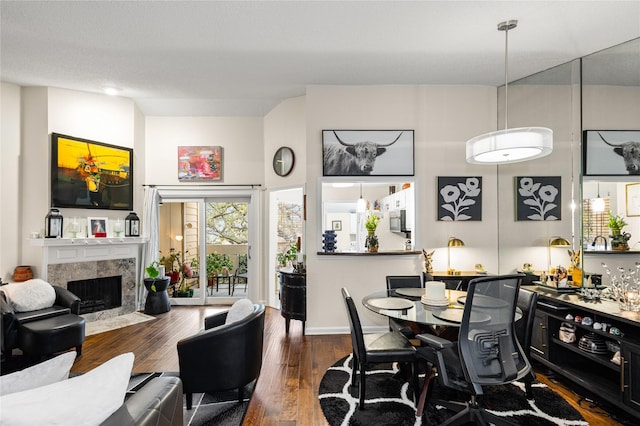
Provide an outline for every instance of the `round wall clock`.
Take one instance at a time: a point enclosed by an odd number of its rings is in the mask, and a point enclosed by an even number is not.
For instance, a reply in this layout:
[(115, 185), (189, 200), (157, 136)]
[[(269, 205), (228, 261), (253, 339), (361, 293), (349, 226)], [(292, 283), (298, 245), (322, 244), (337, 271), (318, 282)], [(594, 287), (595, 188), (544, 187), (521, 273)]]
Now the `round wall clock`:
[(275, 173), (280, 176), (286, 176), (290, 174), (292, 170), (294, 165), (295, 159), (294, 153), (292, 149), (288, 147), (280, 147), (276, 152), (273, 159), (273, 168)]

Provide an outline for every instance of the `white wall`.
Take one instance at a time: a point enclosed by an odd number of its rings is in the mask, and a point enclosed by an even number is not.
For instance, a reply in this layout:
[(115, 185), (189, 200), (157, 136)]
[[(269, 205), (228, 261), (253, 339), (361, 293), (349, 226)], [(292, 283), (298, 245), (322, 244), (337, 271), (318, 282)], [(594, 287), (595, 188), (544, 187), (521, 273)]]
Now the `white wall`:
[[(267, 188), (289, 187), (295, 185), (304, 185), (306, 177), (307, 151), (306, 136), (306, 97), (296, 97), (285, 100), (277, 106), (264, 117), (264, 181)], [(281, 146), (289, 146), (294, 152), (295, 159), (293, 171), (287, 177), (281, 177), (275, 174), (272, 167), (272, 161), (275, 153)]]
[(19, 264), (23, 241), (20, 231), (22, 219), (20, 202), (22, 197), (22, 193), (20, 181), (20, 167), (21, 159), (25, 154), (21, 149), (20, 109), (21, 103), (20, 87), (12, 84), (1, 83), (0, 90), (0, 120), (2, 124), (0, 128), (0, 205), (4, 207), (0, 209), (0, 232), (2, 243), (0, 247), (0, 278), (5, 281), (12, 279), (14, 267)]
[[(416, 198), (416, 250), (437, 248), (434, 260), (436, 270), (446, 266), (445, 244), (451, 234), (465, 240), (465, 257), (460, 259), (459, 269), (473, 269), (474, 263), (483, 263), (490, 270), (498, 266), (495, 255), (497, 222), (495, 193), (486, 192), (484, 200), (483, 222), (463, 223), (436, 222), (436, 180), (439, 175), (463, 176), (484, 175), (487, 187), (495, 187), (495, 170), (467, 164), (464, 160), (466, 139), (495, 129), (496, 117), (496, 89), (491, 87), (419, 86), (354, 86), (348, 87), (316, 86), (307, 88), (307, 179), (308, 185), (307, 212), (307, 247), (319, 247), (319, 199), (317, 184), (322, 175), (322, 145), (321, 130), (326, 129), (392, 129), (403, 128), (415, 130)], [(307, 256), (307, 333), (344, 332), (348, 329), (344, 305), (339, 289), (345, 285), (357, 301), (372, 291), (385, 288), (385, 276), (391, 274), (420, 274), (423, 266), (422, 255), (400, 256), (324, 256), (309, 252)], [(358, 307), (365, 328), (384, 328), (387, 324), (385, 319)]]
[[(50, 133), (54, 132), (131, 148), (140, 143), (136, 143), (136, 135), (139, 137), (145, 133), (139, 122), (139, 113), (134, 103), (129, 99), (55, 88), (28, 87), (22, 89), (22, 153), (38, 153), (38, 155), (23, 155), (20, 162), (20, 182), (22, 186), (22, 198), (20, 204), (22, 222), (17, 241), (25, 241), (31, 231), (39, 231), (42, 235), (44, 228), (44, 218), (50, 207)], [(95, 216), (101, 216), (109, 218), (123, 218), (129, 213), (123, 211), (84, 209), (60, 209), (64, 218)], [(25, 242), (22, 246), (19, 262), (33, 266), (35, 275), (39, 276), (38, 266), (41, 262), (41, 250)], [(142, 182), (134, 178), (134, 209), (141, 209), (141, 194)]]
[(264, 179), (265, 161), (263, 147), (263, 119), (259, 117), (146, 117), (146, 155), (144, 159), (146, 170), (145, 184), (158, 185), (178, 185), (178, 163), (177, 158), (178, 146), (223, 146), (223, 180), (210, 183), (239, 184), (261, 184)]

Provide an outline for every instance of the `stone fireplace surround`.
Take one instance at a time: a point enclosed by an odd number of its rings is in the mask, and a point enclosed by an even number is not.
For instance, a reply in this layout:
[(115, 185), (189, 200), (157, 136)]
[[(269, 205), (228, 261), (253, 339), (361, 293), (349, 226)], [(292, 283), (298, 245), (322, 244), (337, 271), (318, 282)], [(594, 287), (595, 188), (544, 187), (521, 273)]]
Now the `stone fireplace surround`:
[(133, 238), (110, 238), (42, 239), (32, 240), (33, 245), (42, 246), (42, 253), (41, 278), (52, 284), (67, 288), (67, 282), (71, 281), (114, 276), (122, 276), (122, 303), (121, 307), (81, 315), (89, 322), (119, 316), (136, 311), (137, 304), (137, 274), (141, 248), (144, 243), (143, 238)]

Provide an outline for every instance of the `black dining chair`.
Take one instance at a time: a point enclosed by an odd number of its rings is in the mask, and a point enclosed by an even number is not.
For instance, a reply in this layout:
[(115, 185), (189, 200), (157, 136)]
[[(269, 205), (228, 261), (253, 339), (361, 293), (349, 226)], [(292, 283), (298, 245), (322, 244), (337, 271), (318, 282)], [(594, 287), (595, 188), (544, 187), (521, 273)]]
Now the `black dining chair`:
[[(524, 288), (520, 288), (518, 293), (517, 306), (522, 311), (522, 317), (515, 322), (515, 333), (525, 356), (530, 360), (530, 351), (532, 334), (538, 297), (538, 293)], [(535, 371), (531, 369), (530, 374), (526, 375), (522, 380), (525, 384), (525, 396), (529, 399), (533, 399), (532, 390), (532, 382), (536, 380)]]
[(366, 371), (370, 366), (381, 363), (394, 362), (410, 364), (412, 368), (412, 385), (417, 399), (418, 393), (418, 383), (416, 349), (405, 336), (398, 332), (391, 332), (367, 334), (363, 334), (360, 319), (354, 302), (347, 289), (341, 289), (347, 311), (350, 325), (353, 355), (351, 386), (354, 387), (356, 383), (357, 372), (360, 371), (359, 394), (359, 409), (364, 410), (366, 382)]
[[(397, 276), (399, 275), (391, 276), (386, 276), (386, 282), (387, 290), (394, 290), (400, 288), (424, 288), (422, 280), (419, 275), (407, 275)], [(415, 330), (410, 322), (405, 320), (393, 318), (389, 318), (389, 331), (398, 331), (410, 339), (414, 338), (416, 334)]]
[[(512, 423), (487, 411), (478, 403), (477, 398), (483, 395), (483, 386), (507, 384), (517, 380), (521, 380), (531, 372), (531, 366), (517, 338), (515, 330), (515, 314), (522, 274), (476, 278), (470, 281), (460, 324), (459, 337), (457, 343), (428, 334), (423, 334), (416, 336), (427, 346), (418, 349), (418, 356), (426, 360), (437, 368), (437, 377), (442, 386), (470, 394), (470, 400), (465, 404), (448, 401), (438, 401), (435, 403), (459, 412), (446, 421), (442, 425), (482, 424), (511, 425)], [(423, 406), (418, 405), (418, 415), (422, 414)], [(428, 387), (424, 386), (422, 392), (428, 392)]]

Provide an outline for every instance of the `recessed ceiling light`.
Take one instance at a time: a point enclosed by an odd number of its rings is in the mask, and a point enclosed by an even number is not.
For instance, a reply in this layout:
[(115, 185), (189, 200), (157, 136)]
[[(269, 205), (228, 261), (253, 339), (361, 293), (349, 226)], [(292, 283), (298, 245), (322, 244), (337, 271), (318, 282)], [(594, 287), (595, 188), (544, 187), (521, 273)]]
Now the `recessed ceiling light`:
[(111, 87), (107, 87), (104, 89), (104, 93), (108, 95), (113, 96), (117, 95), (119, 92), (119, 90), (115, 88)]

